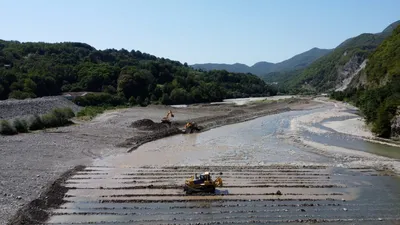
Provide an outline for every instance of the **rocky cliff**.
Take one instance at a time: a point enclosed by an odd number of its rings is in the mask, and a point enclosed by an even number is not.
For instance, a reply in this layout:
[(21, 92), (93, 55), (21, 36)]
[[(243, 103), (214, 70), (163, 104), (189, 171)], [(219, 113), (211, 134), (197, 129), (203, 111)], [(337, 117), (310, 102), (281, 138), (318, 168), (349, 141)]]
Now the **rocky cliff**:
[(392, 138), (396, 139), (400, 139), (400, 105), (397, 110), (396, 114), (392, 120), (391, 121), (391, 132)]
[[(346, 89), (349, 85), (353, 79), (357, 75), (364, 69), (367, 63), (367, 60), (365, 56), (356, 54), (357, 55), (353, 55), (350, 59), (343, 67), (339, 67), (337, 71), (338, 75), (338, 83), (336, 87), (336, 91), (342, 91)], [(346, 51), (344, 54), (348, 53)]]

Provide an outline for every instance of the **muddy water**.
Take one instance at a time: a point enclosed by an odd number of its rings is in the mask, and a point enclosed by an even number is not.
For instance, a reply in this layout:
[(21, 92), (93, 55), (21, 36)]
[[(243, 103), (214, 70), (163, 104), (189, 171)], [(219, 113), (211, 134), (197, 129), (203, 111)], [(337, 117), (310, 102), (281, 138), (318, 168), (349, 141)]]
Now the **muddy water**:
[[(320, 164), (335, 165), (332, 159), (311, 153), (306, 148), (296, 147), (281, 137), (290, 133), (290, 122), (293, 118), (310, 113), (310, 111), (294, 111), (265, 117), (242, 123), (221, 127), (200, 134), (179, 135), (145, 144), (132, 153), (99, 160), (89, 167), (70, 178), (65, 185), (70, 188), (64, 199), (66, 203), (55, 209), (46, 224), (197, 224), (294, 224), (306, 222), (324, 224), (397, 224), (400, 220), (400, 179), (388, 173), (383, 173), (372, 168), (339, 168), (328, 166), (318, 166), (309, 164)], [(214, 195), (206, 196), (186, 196), (182, 187), (184, 180), (194, 174), (208, 169), (213, 176), (221, 176), (224, 182), (223, 187), (219, 187)], [(330, 134), (324, 136), (300, 131), (300, 134), (311, 139), (334, 145), (344, 145), (345, 141), (334, 141), (334, 131), (330, 129)], [(315, 124), (311, 126), (326, 129)], [(359, 143), (351, 146), (354, 150)]]
[[(170, 165), (267, 165), (277, 163), (302, 163), (306, 164), (313, 163), (330, 163), (331, 159), (309, 152), (307, 147), (301, 147), (295, 146), (286, 140), (281, 138), (289, 133), (289, 124), (292, 119), (300, 116), (328, 109), (313, 109), (315, 110), (294, 111), (263, 117), (250, 121), (216, 128), (206, 132), (196, 134), (184, 135), (178, 135), (148, 143), (140, 147), (135, 151), (128, 155), (110, 157), (105, 160), (98, 160), (95, 165), (104, 165), (147, 166)], [(346, 148), (352, 150), (363, 151), (400, 160), (400, 148), (369, 142), (353, 136), (339, 133), (322, 125), (324, 122), (333, 121), (338, 121), (355, 118), (355, 113), (354, 116), (331, 118), (324, 120), (320, 123), (308, 125), (316, 128), (328, 131), (327, 133), (318, 134), (307, 131), (301, 131), (296, 135), (300, 135), (306, 139), (316, 142), (334, 146)]]
[[(323, 222), (345, 224), (350, 221), (354, 224), (394, 224), (400, 220), (400, 182), (389, 176), (383, 176), (372, 169), (365, 168), (359, 169), (349, 169), (309, 166), (311, 167), (295, 166), (220, 167), (174, 167), (148, 168), (90, 167), (79, 173), (68, 180), (67, 186), (71, 188), (67, 193), (64, 199), (66, 203), (53, 210), (52, 215), (46, 224), (185, 224), (278, 224), (298, 222)], [(224, 187), (219, 187), (215, 195), (203, 196), (189, 196), (185, 195), (181, 186), (183, 180), (198, 170), (202, 171), (206, 169), (216, 173), (222, 172), (224, 181)], [(154, 181), (154, 186), (150, 187), (140, 181)], [(126, 181), (135, 181), (127, 185)], [(282, 193), (276, 194), (278, 190)]]
[(206, 132), (196, 134), (172, 136), (143, 145), (129, 155), (110, 157), (105, 160), (99, 160), (94, 165), (106, 165), (147, 166), (170, 165), (265, 165), (275, 163), (318, 163), (329, 162), (329, 159), (319, 155), (308, 152), (304, 149), (296, 147), (287, 143), (276, 136), (285, 133), (289, 126), (290, 119), (294, 117), (308, 112), (293, 111), (260, 118), (247, 122), (216, 128)]

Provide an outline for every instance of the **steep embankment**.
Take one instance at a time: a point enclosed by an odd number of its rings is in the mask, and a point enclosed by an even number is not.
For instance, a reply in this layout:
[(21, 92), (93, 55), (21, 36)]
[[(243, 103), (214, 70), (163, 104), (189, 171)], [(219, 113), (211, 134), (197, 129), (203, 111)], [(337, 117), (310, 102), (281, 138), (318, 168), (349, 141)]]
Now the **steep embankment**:
[(396, 25), (400, 24), (400, 20), (385, 28), (381, 33), (373, 34), (367, 33), (348, 39), (335, 48), (332, 52), (320, 58), (303, 70), (299, 70), (295, 72), (275, 74), (269, 77), (266, 81), (274, 82), (275, 81), (283, 83), (283, 86), (296, 91), (320, 92), (324, 92), (336, 90), (343, 90), (350, 84), (352, 79), (361, 73), (367, 62), (366, 60), (371, 53), (390, 35)]

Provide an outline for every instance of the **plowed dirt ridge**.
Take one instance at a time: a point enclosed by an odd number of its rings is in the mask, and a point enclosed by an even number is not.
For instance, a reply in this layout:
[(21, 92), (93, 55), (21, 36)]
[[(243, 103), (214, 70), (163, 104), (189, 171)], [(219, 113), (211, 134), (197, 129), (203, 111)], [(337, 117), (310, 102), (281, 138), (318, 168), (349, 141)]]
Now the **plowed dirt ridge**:
[[(290, 224), (307, 223), (330, 224), (400, 224), (400, 185), (397, 177), (368, 168), (354, 168), (350, 169), (308, 166), (260, 166), (256, 167), (180, 167), (140, 168), (89, 167), (70, 178), (65, 185), (70, 188), (64, 198), (66, 202), (56, 209), (51, 209), (51, 216), (46, 224), (184, 224)], [(214, 195), (200, 196), (186, 196), (183, 190), (183, 181), (196, 173), (210, 171), (214, 179), (219, 176), (223, 179), (224, 187), (220, 187)]]

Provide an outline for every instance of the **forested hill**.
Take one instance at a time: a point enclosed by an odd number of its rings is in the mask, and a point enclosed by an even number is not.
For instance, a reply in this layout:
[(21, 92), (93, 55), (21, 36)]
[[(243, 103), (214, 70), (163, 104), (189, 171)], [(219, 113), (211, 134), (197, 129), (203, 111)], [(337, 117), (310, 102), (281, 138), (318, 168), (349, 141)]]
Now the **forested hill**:
[(368, 123), (373, 124), (373, 130), (378, 136), (385, 137), (400, 137), (400, 50), (400, 25), (398, 25), (391, 35), (370, 55), (368, 63), (365, 69), (366, 79), (364, 85), (347, 89), (343, 92), (336, 92), (332, 95), (335, 99), (342, 100), (346, 100), (352, 102), (361, 109)]
[(74, 91), (85, 91), (109, 93), (102, 95), (119, 102), (127, 101), (147, 104), (151, 102), (160, 102), (164, 104), (192, 103), (199, 102), (219, 101), (225, 98), (256, 96), (269, 94), (275, 95), (276, 91), (255, 75), (234, 73), (223, 71), (204, 72), (194, 70), (186, 64), (158, 57), (137, 51), (117, 50), (113, 49), (97, 50), (89, 44), (68, 42), (60, 43), (37, 43), (0, 40), (0, 99), (15, 98), (19, 99), (53, 95), (58, 95), (63, 92)]
[(276, 73), (263, 76), (263, 79), (269, 82), (278, 82), (282, 84), (281, 86), (296, 92), (326, 92), (346, 88), (348, 84), (359, 71), (363, 69), (367, 61), (365, 61), (368, 57), (382, 42), (386, 38), (390, 35), (394, 27), (400, 24), (400, 21), (396, 21), (383, 30), (382, 32), (374, 34), (370, 33), (365, 33), (355, 37), (347, 39), (335, 48), (334, 50), (320, 58), (304, 69), (295, 71)]

